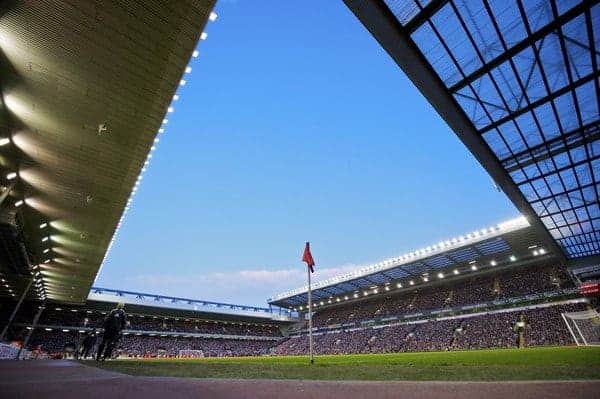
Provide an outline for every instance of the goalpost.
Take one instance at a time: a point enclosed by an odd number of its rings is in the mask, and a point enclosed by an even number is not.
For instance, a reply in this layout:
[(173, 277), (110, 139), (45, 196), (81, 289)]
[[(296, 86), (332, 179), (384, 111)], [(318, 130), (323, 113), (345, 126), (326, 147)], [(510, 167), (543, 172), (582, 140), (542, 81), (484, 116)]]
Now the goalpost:
[(589, 310), (576, 312), (566, 312), (562, 313), (562, 317), (577, 346), (585, 345), (586, 346), (600, 346), (600, 315), (594, 308)]
[(179, 350), (178, 355), (179, 358), (199, 358), (204, 357), (204, 355), (203, 350), (198, 350), (186, 349), (184, 350)]

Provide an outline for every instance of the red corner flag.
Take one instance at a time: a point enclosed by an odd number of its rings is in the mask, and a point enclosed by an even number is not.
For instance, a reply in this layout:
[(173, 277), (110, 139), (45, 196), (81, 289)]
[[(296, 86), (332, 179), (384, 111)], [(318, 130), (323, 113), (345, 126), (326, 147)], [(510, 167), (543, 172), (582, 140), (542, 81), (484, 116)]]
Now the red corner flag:
[(312, 274), (313, 272), (314, 274), (314, 268), (312, 267), (316, 264), (315, 263), (311, 254), (310, 250), (310, 246), (309, 242), (306, 242), (304, 252), (302, 257), (302, 261), (306, 263)]

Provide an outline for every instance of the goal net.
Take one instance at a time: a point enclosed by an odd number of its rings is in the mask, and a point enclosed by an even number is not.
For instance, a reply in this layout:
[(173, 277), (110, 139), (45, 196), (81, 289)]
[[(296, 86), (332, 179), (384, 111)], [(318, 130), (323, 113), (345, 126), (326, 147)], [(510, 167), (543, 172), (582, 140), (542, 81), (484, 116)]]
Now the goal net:
[(591, 310), (576, 312), (566, 312), (561, 314), (575, 342), (578, 346), (583, 345), (600, 345), (600, 314), (595, 310), (591, 309)]
[(178, 355), (179, 358), (197, 358), (204, 357), (204, 354), (202, 350), (195, 350), (187, 349), (185, 350), (179, 350)]

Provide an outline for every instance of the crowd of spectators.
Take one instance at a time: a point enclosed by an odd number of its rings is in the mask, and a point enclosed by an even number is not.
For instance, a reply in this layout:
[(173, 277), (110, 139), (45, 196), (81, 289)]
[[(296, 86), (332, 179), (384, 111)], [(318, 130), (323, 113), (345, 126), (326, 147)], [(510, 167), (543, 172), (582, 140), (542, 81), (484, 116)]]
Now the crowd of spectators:
[[(276, 343), (275, 341), (232, 339), (203, 338), (160, 336), (155, 336), (128, 334), (121, 338), (114, 354), (129, 357), (155, 357), (159, 355), (169, 357), (177, 356), (181, 350), (201, 350), (204, 356), (256, 356), (264, 354)], [(57, 354), (74, 353), (83, 338), (77, 331), (71, 331), (36, 329), (32, 335), (29, 345), (30, 350), (38, 349), (49, 354)], [(98, 346), (100, 338), (95, 341)]]
[[(433, 320), (412, 324), (404, 324), (375, 328), (358, 328), (314, 334), (315, 352), (319, 354), (383, 353), (390, 352), (423, 351), (439, 351), (463, 349), (508, 348), (518, 346), (518, 333), (515, 326), (522, 316), (525, 323), (524, 332), (524, 342), (526, 346), (538, 346), (574, 344), (565, 324), (561, 318), (561, 312), (582, 310), (584, 305), (578, 304), (574, 305), (563, 305), (532, 309), (520, 312), (494, 313), (470, 317), (440, 320)], [(306, 335), (291, 338), (279, 344), (274, 352), (281, 355), (294, 355), (307, 353), (308, 339)]]
[(317, 306), (313, 319), (314, 327), (320, 327), (339, 324), (357, 323), (361, 321), (419, 313), (426, 311), (443, 309), (449, 307), (472, 305), (493, 300), (520, 297), (536, 293), (553, 291), (559, 288), (570, 287), (574, 284), (563, 269), (553, 266), (530, 267), (519, 271), (512, 270), (495, 275), (478, 276), (445, 285), (414, 290), (404, 294), (379, 296), (350, 303), (326, 308), (320, 310)]
[(256, 356), (267, 354), (272, 346), (274, 346), (274, 341), (237, 340), (227, 339), (204, 339), (180, 337), (156, 337), (148, 336), (126, 335), (119, 343), (117, 351), (121, 356), (134, 357), (152, 357), (161, 354), (162, 356), (173, 357), (177, 356), (181, 350), (195, 350), (202, 351), (203, 356), (212, 357), (235, 356)]

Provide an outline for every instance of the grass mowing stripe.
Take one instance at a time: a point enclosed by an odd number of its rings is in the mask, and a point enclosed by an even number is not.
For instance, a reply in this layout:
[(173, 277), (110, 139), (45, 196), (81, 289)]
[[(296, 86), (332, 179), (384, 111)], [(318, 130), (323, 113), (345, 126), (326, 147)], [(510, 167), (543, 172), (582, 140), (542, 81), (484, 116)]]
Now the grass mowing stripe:
[(554, 347), (547, 348), (511, 349), (468, 351), (383, 354), (317, 356), (315, 366), (310, 366), (306, 356), (228, 358), (177, 359), (119, 360), (99, 364), (102, 368), (134, 375), (210, 378), (242, 378), (340, 380), (478, 380), (483, 381), (528, 380), (589, 379), (600, 379), (600, 347)]

